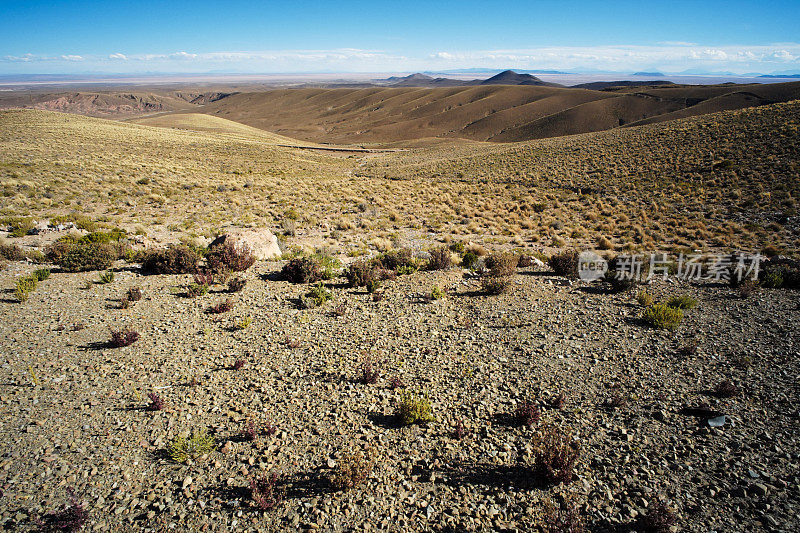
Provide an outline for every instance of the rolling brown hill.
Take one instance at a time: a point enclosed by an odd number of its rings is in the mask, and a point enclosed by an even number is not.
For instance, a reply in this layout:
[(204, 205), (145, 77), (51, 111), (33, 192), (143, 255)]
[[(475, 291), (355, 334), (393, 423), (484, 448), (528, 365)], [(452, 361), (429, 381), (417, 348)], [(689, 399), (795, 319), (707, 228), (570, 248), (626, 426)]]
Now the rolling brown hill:
[(800, 98), (800, 81), (778, 84), (648, 87), (633, 87), (616, 91), (600, 91), (560, 87), (488, 85), (439, 88), (417, 88), (285, 89), (233, 94), (200, 108), (202, 112), (295, 138), (316, 142), (350, 143), (391, 142), (431, 137), (468, 139), (479, 141), (510, 142), (605, 130), (633, 124), (642, 124), (791, 100)]

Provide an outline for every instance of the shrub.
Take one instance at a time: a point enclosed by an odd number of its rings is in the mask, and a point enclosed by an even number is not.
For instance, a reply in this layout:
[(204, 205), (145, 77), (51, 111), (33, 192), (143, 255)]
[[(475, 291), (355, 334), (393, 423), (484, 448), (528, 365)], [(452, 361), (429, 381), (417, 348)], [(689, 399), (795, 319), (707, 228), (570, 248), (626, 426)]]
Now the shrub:
[(23, 250), (19, 246), (11, 244), (0, 243), (0, 258), (5, 259), (11, 261), (22, 261), (26, 259), (26, 256)]
[(187, 245), (171, 245), (162, 249), (147, 250), (141, 259), (141, 264), (142, 272), (146, 274), (191, 274), (197, 272), (200, 257), (196, 251)]
[(259, 429), (253, 421), (254, 420), (248, 420), (245, 425), (245, 426), (240, 435), (242, 440), (251, 442), (256, 440), (259, 432)]
[(312, 260), (316, 261), (319, 265), (322, 271), (322, 280), (331, 280), (336, 278), (340, 273), (342, 266), (341, 262), (336, 258), (328, 254), (322, 253), (316, 253), (311, 256)]
[(397, 271), (402, 267), (415, 267), (412, 255), (412, 250), (409, 248), (401, 248), (401, 249), (389, 251), (377, 257), (376, 260), (382, 268), (389, 270)]
[(107, 244), (77, 244), (73, 245), (61, 243), (57, 243), (49, 249), (50, 253), (49, 259), (63, 270), (67, 272), (78, 272), (100, 270), (108, 269), (116, 258), (116, 254), (111, 246)]
[(721, 398), (729, 398), (737, 396), (740, 392), (738, 387), (731, 381), (727, 379), (724, 379), (718, 383), (713, 390), (713, 393), (717, 396)]
[(169, 447), (168, 452), (173, 461), (180, 463), (186, 463), (189, 459), (193, 459), (209, 453), (216, 447), (215, 439), (204, 430), (199, 432), (194, 433), (188, 438), (181, 436), (177, 437)]
[(247, 281), (245, 279), (236, 277), (238, 278), (233, 278), (228, 281), (227, 287), (229, 292), (234, 293), (242, 291), (245, 286)]
[(149, 411), (162, 411), (165, 407), (165, 403), (163, 399), (157, 394), (152, 392), (147, 395), (150, 400), (150, 404), (145, 408)]
[(438, 300), (444, 298), (445, 294), (446, 294), (444, 290), (437, 286), (432, 289), (429, 300)]
[(620, 273), (617, 271), (609, 269), (604, 275), (604, 280), (611, 286), (611, 291), (616, 293), (623, 292), (633, 289), (634, 287), (638, 285), (638, 281), (630, 274)]
[(38, 279), (35, 275), (30, 275), (19, 278), (16, 283), (14, 292), (17, 299), (20, 303), (25, 302), (28, 298), (29, 294), (34, 291), (38, 283)]
[(51, 274), (51, 270), (47, 268), (41, 268), (43, 269), (38, 269), (34, 271), (32, 275), (39, 281), (43, 281), (49, 278)]
[(353, 263), (348, 267), (345, 273), (348, 283), (350, 287), (365, 287), (371, 282), (380, 281), (381, 277), (381, 270), (372, 260), (361, 260)]
[(233, 309), (233, 303), (230, 299), (226, 299), (226, 300), (213, 305), (208, 308), (206, 312), (209, 314), (221, 314), (229, 311)]
[(140, 336), (138, 332), (127, 329), (117, 331), (113, 331), (109, 342), (109, 346), (116, 348), (129, 346), (138, 340)]
[(27, 235), (34, 229), (35, 225), (33, 218), (24, 217), (22, 218), (17, 218), (16, 220), (12, 221), (9, 227), (10, 236), (18, 238), (23, 237)]
[(651, 295), (643, 290), (639, 290), (636, 295), (636, 299), (639, 304), (645, 307), (649, 307), (653, 305), (654, 301)]
[(544, 507), (544, 514), (542, 520), (544, 533), (586, 533), (587, 531), (582, 517), (579, 510), (572, 499), (568, 499), (559, 506), (557, 506), (551, 501), (547, 501)]
[(563, 408), (566, 402), (566, 397), (564, 393), (560, 393), (552, 398), (550, 402), (551, 407), (556, 408), (554, 409), (559, 409)]
[(243, 368), (245, 364), (245, 361), (241, 359), (236, 359), (238, 360), (235, 360), (232, 366), (232, 370), (237, 371)]
[(429, 250), (430, 258), (427, 265), (427, 270), (444, 270), (450, 268), (452, 262), (450, 250), (445, 245), (440, 247)]
[(128, 300), (132, 302), (136, 302), (141, 300), (143, 296), (143, 290), (139, 287), (132, 287), (127, 291), (125, 296)]
[(482, 291), (486, 294), (491, 295), (498, 295), (507, 291), (511, 285), (511, 279), (504, 277), (482, 277), (481, 280)]
[(255, 507), (263, 511), (274, 509), (283, 500), (283, 493), (278, 485), (279, 479), (278, 474), (273, 472), (269, 474), (265, 474), (259, 477), (253, 477), (250, 481), (250, 485), (251, 499)]
[(345, 491), (349, 490), (364, 482), (369, 476), (373, 467), (373, 462), (369, 454), (360, 451), (355, 453), (346, 453), (338, 460), (335, 468), (330, 477), (330, 483), (335, 489)]
[(115, 275), (113, 271), (109, 270), (106, 271), (100, 274), (99, 279), (99, 283), (102, 284), (108, 284), (114, 281)]
[(406, 392), (401, 396), (401, 400), (398, 404), (396, 414), (398, 419), (403, 425), (420, 424), (425, 424), (434, 420), (431, 404), (427, 397), (419, 398), (410, 393)]
[(679, 296), (673, 296), (667, 300), (666, 305), (674, 309), (688, 310), (696, 306), (698, 302), (692, 297), (688, 295), (684, 294)]
[(451, 436), (457, 440), (463, 439), (468, 433), (468, 432), (464, 425), (462, 420), (458, 419), (453, 427), (451, 434)]
[(478, 257), (475, 253), (471, 252), (465, 252), (462, 257), (461, 262), (461, 267), (468, 269), (474, 269), (478, 262)]
[(236, 272), (241, 272), (246, 270), (254, 264), (256, 259), (249, 248), (245, 246), (236, 247), (232, 241), (226, 240), (225, 242), (216, 245), (209, 249), (209, 253), (206, 256), (207, 265), (213, 271), (219, 271), (224, 269)]
[(775, 268), (771, 268), (763, 271), (760, 276), (760, 282), (762, 287), (769, 288), (780, 288), (784, 282), (783, 271), (779, 269)]
[(642, 315), (642, 320), (649, 325), (658, 329), (671, 330), (675, 330), (679, 325), (683, 318), (683, 313), (681, 309), (674, 308), (664, 304), (656, 304), (647, 308)]
[(391, 378), (389, 382), (389, 388), (393, 390), (404, 387), (404, 383), (402, 381), (399, 377), (395, 376), (395, 377)]
[(71, 489), (70, 492), (70, 503), (63, 510), (49, 513), (41, 519), (34, 517), (34, 521), (39, 528), (43, 531), (53, 531), (76, 532), (83, 528), (89, 518), (89, 513), (77, 499)]
[(578, 252), (574, 251), (566, 251), (559, 254), (555, 254), (549, 258), (548, 263), (550, 267), (556, 275), (562, 276), (573, 279), (578, 277)]
[(569, 433), (565, 433), (552, 426), (544, 426), (539, 431), (533, 446), (533, 470), (535, 475), (549, 484), (557, 485), (570, 483), (575, 477), (574, 469), (580, 454), (580, 446), (573, 446)]
[(321, 282), (316, 285), (307, 293), (301, 297), (301, 307), (308, 309), (318, 307), (322, 305), (333, 298), (332, 291), (323, 286)]
[(521, 426), (530, 427), (539, 422), (540, 418), (540, 411), (538, 407), (535, 403), (527, 401), (522, 401), (516, 408), (514, 412), (514, 419), (517, 425)]
[(636, 525), (638, 531), (642, 531), (648, 533), (668, 533), (676, 523), (676, 518), (674, 512), (663, 502), (658, 500), (649, 507), (648, 511), (637, 520)]
[(187, 285), (187, 295), (191, 298), (195, 298), (207, 294), (209, 290), (209, 285), (204, 283), (200, 284), (194, 282)]
[(488, 271), (488, 275), (494, 277), (507, 277), (512, 275), (516, 272), (516, 268), (519, 262), (519, 256), (511, 253), (505, 253), (501, 254), (494, 254), (487, 257), (484, 264)]
[(367, 359), (361, 364), (360, 371), (360, 375), (358, 381), (363, 384), (376, 384), (380, 376), (377, 362), (371, 359)]
[(283, 278), (292, 283), (315, 283), (323, 279), (323, 272), (321, 266), (314, 260), (310, 258), (293, 258), (283, 267), (281, 274)]

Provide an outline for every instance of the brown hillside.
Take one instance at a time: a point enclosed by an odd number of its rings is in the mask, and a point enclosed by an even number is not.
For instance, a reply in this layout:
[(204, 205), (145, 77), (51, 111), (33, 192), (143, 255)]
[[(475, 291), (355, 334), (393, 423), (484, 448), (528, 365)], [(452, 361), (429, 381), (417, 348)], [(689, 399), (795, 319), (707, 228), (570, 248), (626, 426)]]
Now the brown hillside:
[(390, 88), (288, 89), (234, 94), (202, 107), (203, 112), (287, 136), (315, 142), (351, 143), (356, 142), (392, 142), (430, 137), (459, 138), (481, 141), (509, 142), (605, 130), (627, 125), (661, 121), (796, 99), (800, 98), (800, 81), (782, 84), (752, 85), (682, 86), (663, 88), (633, 88), (610, 92), (571, 88), (499, 85), (437, 88)]

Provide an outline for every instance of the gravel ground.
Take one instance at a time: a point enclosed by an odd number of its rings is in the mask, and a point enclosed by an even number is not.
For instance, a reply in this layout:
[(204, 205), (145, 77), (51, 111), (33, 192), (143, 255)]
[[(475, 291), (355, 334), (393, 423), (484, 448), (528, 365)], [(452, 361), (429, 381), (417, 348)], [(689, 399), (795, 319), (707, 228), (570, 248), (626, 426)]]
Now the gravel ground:
[[(208, 530), (391, 530), (536, 530), (545, 502), (575, 501), (591, 531), (625, 531), (659, 499), (675, 510), (681, 531), (797, 531), (800, 527), (800, 436), (798, 430), (800, 332), (798, 292), (765, 289), (745, 299), (726, 287), (660, 281), (647, 288), (658, 299), (687, 292), (700, 301), (674, 333), (649, 329), (638, 321), (642, 311), (632, 293), (611, 294), (541, 272), (519, 269), (509, 292), (498, 296), (481, 295), (478, 280), (465, 278), (461, 270), (415, 273), (387, 283), (381, 300), (334, 280), (334, 300), (317, 309), (300, 310), (296, 301), (309, 287), (273, 280), (281, 262), (259, 262), (247, 274), (247, 287), (235, 295), (215, 291), (193, 300), (180, 295), (190, 276), (141, 276), (136, 269), (121, 263), (112, 284), (95, 284), (98, 273), (53, 274), (21, 305), (7, 291), (0, 302), (0, 406), (3, 447), (0, 462), (0, 523), (8, 530), (36, 529), (36, 518), (64, 507), (71, 489), (89, 512), (87, 529), (101, 531)], [(525, 481), (533, 439), (543, 423), (569, 429), (582, 449), (575, 482), (542, 487)], [(326, 478), (347, 449), (369, 449), (377, 461), (369, 479), (349, 492), (332, 491)], [(436, 420), (427, 426), (398, 427), (391, 418), (401, 392), (388, 386), (395, 376), (410, 390), (429, 396)], [(216, 439), (216, 450), (186, 464), (171, 461), (166, 449), (176, 437), (206, 428)], [(255, 510), (249, 499), (249, 478), (264, 472), (279, 472), (284, 498), (272, 511)], [(508, 415), (524, 399), (540, 403), (543, 421), (529, 429), (507, 424)], [(247, 420), (274, 424), (276, 432), (247, 443), (238, 437)], [(125, 348), (108, 348), (109, 331), (126, 327), (141, 333), (139, 341)], [(0, 274), (0, 289), (12, 289), (15, 279), (35, 266), (12, 262)], [(361, 362), (379, 360), (380, 380), (369, 385), (356, 382)], [(731, 379), (743, 392), (731, 399), (720, 399), (707, 392), (723, 379)], [(709, 428), (696, 408), (702, 404), (727, 416), (723, 428)], [(118, 300), (134, 285), (143, 288), (144, 298), (128, 309), (118, 309)], [(205, 314), (207, 307), (230, 296), (235, 309), (222, 315)], [(164, 398), (165, 411), (146, 411), (152, 391)], [(449, 289), (441, 301), (424, 298), (436, 286)], [(628, 404), (612, 410), (603, 404), (611, 397), (626, 398)], [(468, 434), (460, 440), (451, 435), (457, 420), (462, 420)], [(247, 315), (254, 321), (238, 332), (231, 326)], [(551, 397), (564, 393), (564, 407), (550, 408)], [(697, 352), (688, 355), (680, 349), (697, 341)]]

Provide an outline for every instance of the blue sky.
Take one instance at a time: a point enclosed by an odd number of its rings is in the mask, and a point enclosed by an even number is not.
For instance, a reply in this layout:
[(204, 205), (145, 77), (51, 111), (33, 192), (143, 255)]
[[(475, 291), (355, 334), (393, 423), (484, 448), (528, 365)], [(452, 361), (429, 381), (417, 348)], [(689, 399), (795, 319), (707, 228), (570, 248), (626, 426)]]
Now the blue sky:
[(422, 1), (254, 2), (206, 0), (158, 2), (0, 1), (0, 74), (25, 73), (265, 72), (395, 72), (456, 69), (469, 67), (633, 72), (637, 70), (763, 72), (800, 71), (800, 1), (745, 2), (693, 1), (636, 2), (608, 1)]

